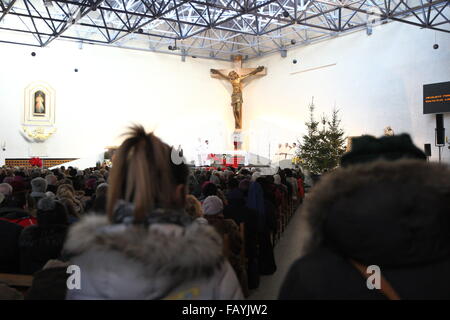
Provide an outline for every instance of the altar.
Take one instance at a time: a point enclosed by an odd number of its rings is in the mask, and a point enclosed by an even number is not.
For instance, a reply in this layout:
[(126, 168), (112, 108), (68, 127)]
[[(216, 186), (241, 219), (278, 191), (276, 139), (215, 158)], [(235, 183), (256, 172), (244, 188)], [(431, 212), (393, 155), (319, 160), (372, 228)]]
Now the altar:
[(223, 150), (221, 151), (214, 152), (207, 154), (201, 154), (201, 158), (205, 159), (207, 160), (199, 164), (199, 166), (222, 166), (233, 167), (237, 168), (239, 166), (247, 166), (251, 163), (249, 161), (250, 157), (249, 152), (242, 150)]

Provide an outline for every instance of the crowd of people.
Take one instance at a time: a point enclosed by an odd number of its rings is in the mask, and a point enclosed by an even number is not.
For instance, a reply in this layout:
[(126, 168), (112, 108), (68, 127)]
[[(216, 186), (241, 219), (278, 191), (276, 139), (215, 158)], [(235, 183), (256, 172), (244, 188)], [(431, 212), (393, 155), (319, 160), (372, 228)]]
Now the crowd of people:
[[(256, 168), (189, 168), (183, 163), (176, 164), (171, 161), (171, 148), (152, 133), (146, 133), (142, 127), (135, 125), (117, 151), (111, 168), (92, 168), (81, 171), (71, 167), (54, 169), (30, 168), (0, 168), (0, 273), (33, 275), (33, 284), (23, 293), (0, 283), (0, 297), (34, 299), (245, 299), (259, 284), (261, 275), (272, 275), (278, 270), (273, 249), (289, 219), (299, 206), (311, 232), (304, 255), (293, 264), (280, 290), (280, 299), (381, 299), (450, 298), (448, 268), (450, 264), (450, 172), (447, 166), (427, 162), (424, 153), (414, 146), (408, 135), (379, 138), (365, 137), (354, 140), (352, 150), (342, 157), (341, 166), (324, 174), (305, 198), (304, 177), (301, 170), (281, 169), (274, 175), (264, 175)], [(81, 271), (78, 288), (67, 288), (68, 265), (78, 267)], [(368, 287), (369, 270), (381, 270), (379, 282), (372, 282), (376, 290)]]
[(63, 246), (69, 226), (77, 222), (87, 211), (104, 211), (106, 201), (108, 168), (99, 170), (89, 169), (82, 171), (70, 167), (66, 169), (64, 166), (58, 169), (51, 170), (38, 168), (0, 168), (0, 247), (0, 273), (33, 274), (41, 269), (51, 259), (56, 259), (60, 257)]
[[(56, 169), (34, 168), (0, 168), (0, 273), (33, 275), (33, 285), (25, 294), (25, 298), (35, 299), (52, 298), (133, 298), (142, 299), (195, 297), (200, 298), (247, 298), (252, 290), (258, 288), (260, 275), (272, 275), (276, 269), (273, 247), (294, 211), (304, 197), (303, 183), (301, 171), (285, 169), (272, 176), (264, 176), (256, 168), (189, 168), (184, 164), (174, 165), (170, 160), (171, 149), (153, 134), (146, 134), (141, 127), (136, 127), (116, 154), (113, 167), (93, 168), (82, 170), (62, 166)], [(65, 281), (69, 275), (64, 272), (69, 264), (78, 265), (83, 271), (82, 290), (67, 292)], [(99, 289), (105, 276), (122, 272), (130, 275), (118, 280), (117, 287)], [(151, 277), (148, 284), (142, 284), (139, 277)], [(97, 261), (103, 261), (102, 265), (94, 266)], [(111, 265), (118, 266), (116, 270), (110, 270)], [(116, 252), (122, 252), (124, 256), (118, 256)]]

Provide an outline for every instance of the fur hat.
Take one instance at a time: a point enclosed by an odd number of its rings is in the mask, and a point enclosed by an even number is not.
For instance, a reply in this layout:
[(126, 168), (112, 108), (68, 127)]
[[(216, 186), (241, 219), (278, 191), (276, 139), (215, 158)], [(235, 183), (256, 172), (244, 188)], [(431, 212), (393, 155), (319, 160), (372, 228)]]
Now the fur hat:
[(45, 193), (47, 188), (47, 181), (43, 178), (39, 177), (37, 177), (32, 180), (31, 179), (31, 183), (32, 191), (38, 193)]

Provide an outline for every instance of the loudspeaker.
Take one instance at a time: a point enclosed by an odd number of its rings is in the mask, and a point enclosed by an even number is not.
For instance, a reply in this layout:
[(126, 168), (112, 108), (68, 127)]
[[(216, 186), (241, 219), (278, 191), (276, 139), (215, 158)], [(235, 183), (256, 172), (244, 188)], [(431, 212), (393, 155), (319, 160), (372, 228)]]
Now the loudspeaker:
[(445, 145), (445, 131), (443, 118), (443, 114), (436, 114), (436, 145)]
[(424, 151), (427, 157), (428, 155), (428, 157), (431, 156), (431, 144), (424, 144)]
[(436, 114), (436, 128), (438, 129), (442, 129), (444, 128), (443, 115), (444, 114)]

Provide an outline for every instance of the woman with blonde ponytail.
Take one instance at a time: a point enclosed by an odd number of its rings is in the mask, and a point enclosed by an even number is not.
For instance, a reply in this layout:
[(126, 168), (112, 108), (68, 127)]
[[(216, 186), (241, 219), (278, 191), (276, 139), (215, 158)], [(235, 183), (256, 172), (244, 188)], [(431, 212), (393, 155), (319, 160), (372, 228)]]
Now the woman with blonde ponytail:
[(63, 252), (70, 257), (70, 263), (80, 267), (81, 289), (67, 289), (66, 299), (243, 299), (239, 283), (233, 270), (223, 255), (221, 238), (211, 226), (195, 223), (184, 211), (187, 186), (188, 167), (183, 163), (178, 165), (171, 161), (171, 148), (152, 133), (147, 134), (142, 126), (132, 126), (126, 139), (117, 151), (110, 174), (107, 201), (107, 216), (97, 215), (88, 215), (70, 229)]

